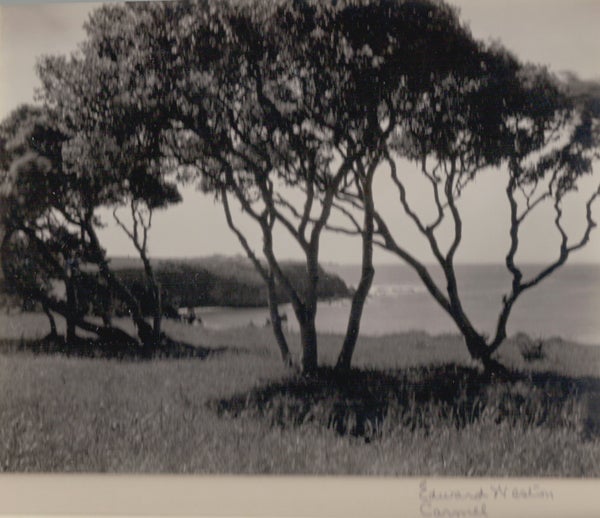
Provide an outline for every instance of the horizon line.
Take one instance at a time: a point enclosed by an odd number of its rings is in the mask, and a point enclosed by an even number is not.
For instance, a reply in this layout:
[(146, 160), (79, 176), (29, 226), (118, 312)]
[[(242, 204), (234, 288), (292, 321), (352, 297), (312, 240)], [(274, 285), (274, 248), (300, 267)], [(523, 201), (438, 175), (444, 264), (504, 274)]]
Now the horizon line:
[[(247, 256), (241, 253), (235, 254), (213, 253), (214, 254), (200, 255), (162, 256), (154, 256), (150, 258), (151, 260), (166, 261), (189, 260), (205, 259), (217, 257), (232, 258), (241, 258), (249, 261)], [(466, 266), (489, 265), (495, 265), (506, 266), (503, 261), (472, 261), (455, 261), (454, 265)], [(336, 260), (321, 260), (318, 264), (325, 265), (350, 266), (361, 266), (360, 261), (352, 262), (344, 262)], [(600, 260), (596, 261), (584, 260), (580, 261), (576, 260), (566, 262), (563, 266), (574, 265), (587, 265), (600, 266)], [(399, 259), (398, 261), (380, 262), (374, 261), (374, 266), (411, 266), (405, 262)], [(108, 259), (122, 259), (141, 260), (140, 256), (134, 255), (108, 255)], [(547, 264), (547, 262), (542, 260), (536, 261), (525, 261), (518, 263), (523, 266)], [(282, 262), (303, 262), (302, 258), (286, 257), (279, 260)], [(438, 262), (424, 261), (421, 263), (428, 266), (440, 266)]]

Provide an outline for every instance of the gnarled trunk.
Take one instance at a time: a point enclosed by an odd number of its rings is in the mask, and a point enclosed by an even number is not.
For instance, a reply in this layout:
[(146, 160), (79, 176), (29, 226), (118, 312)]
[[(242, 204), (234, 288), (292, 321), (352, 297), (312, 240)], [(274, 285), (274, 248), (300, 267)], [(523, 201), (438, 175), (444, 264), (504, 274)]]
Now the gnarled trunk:
[(476, 332), (473, 331), (463, 334), (465, 338), (465, 343), (470, 354), (473, 359), (480, 361), (484, 368), (484, 371), (489, 375), (499, 375), (504, 377), (508, 376), (509, 372), (499, 361), (492, 358), (490, 348), (484, 338)]

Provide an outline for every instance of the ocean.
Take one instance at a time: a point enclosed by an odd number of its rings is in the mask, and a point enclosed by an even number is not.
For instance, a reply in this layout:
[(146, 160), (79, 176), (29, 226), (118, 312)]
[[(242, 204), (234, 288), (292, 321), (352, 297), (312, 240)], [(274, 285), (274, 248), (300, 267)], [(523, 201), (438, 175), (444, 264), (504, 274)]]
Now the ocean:
[[(508, 326), (509, 335), (523, 331), (534, 338), (558, 337), (587, 344), (600, 345), (600, 264), (572, 264), (564, 266), (537, 286), (522, 294), (513, 309)], [(378, 265), (372, 288), (364, 309), (360, 334), (378, 335), (417, 330), (431, 334), (458, 333), (455, 325), (435, 301), (410, 267), (403, 265)], [(502, 264), (457, 265), (457, 276), (464, 307), (471, 320), (480, 331), (492, 334), (501, 308), (502, 295), (509, 291), (511, 278)], [(266, 308), (251, 309), (203, 308), (198, 310), (206, 327), (220, 328), (250, 325), (263, 326), (268, 315)], [(320, 301), (317, 319), (317, 329), (322, 332), (345, 333), (350, 304), (349, 300), (330, 301)], [(349, 286), (356, 286), (360, 273), (360, 266), (325, 264), (324, 269), (338, 274)], [(283, 304), (280, 311), (288, 315), (288, 329), (299, 329), (290, 304)], [(541, 270), (544, 265), (528, 265), (522, 269), (526, 278)], [(435, 278), (441, 280), (441, 273), (430, 267)]]

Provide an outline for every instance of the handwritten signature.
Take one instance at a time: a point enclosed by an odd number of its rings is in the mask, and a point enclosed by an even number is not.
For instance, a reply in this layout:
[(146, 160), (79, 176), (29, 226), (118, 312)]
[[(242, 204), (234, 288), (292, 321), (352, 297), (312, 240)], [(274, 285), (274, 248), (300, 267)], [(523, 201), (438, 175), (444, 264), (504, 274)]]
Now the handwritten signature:
[(429, 486), (427, 480), (422, 480), (419, 485), (420, 515), (424, 518), (488, 518), (488, 504), (493, 501), (504, 500), (520, 501), (531, 500), (554, 500), (553, 492), (542, 487), (538, 484), (523, 485), (513, 484), (491, 484), (468, 490), (459, 488), (451, 489), (441, 489)]

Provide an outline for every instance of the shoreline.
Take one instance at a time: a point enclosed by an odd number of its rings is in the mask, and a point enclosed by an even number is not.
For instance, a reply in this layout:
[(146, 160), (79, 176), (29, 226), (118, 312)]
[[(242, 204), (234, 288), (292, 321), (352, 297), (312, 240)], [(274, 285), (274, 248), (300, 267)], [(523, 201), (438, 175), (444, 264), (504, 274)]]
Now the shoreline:
[[(0, 311), (0, 340), (29, 339), (38, 339), (44, 337), (49, 330), (46, 316), (43, 312), (35, 311), (19, 311), (8, 314)], [(266, 325), (255, 325), (248, 323), (224, 327), (201, 324), (197, 325), (191, 325), (164, 318), (163, 323), (167, 331), (188, 330), (193, 333), (201, 335), (206, 333), (225, 336), (249, 330), (255, 333), (265, 333), (268, 338), (272, 336), (271, 328)], [(408, 337), (412, 339), (449, 340), (462, 342), (462, 337), (458, 331), (431, 332), (421, 328), (411, 328), (403, 330), (382, 332), (377, 334), (361, 332), (358, 340), (375, 341), (379, 340), (404, 339)], [(563, 346), (573, 346), (600, 350), (600, 340), (593, 342), (565, 338), (559, 335), (552, 335), (545, 337), (539, 337), (523, 331), (517, 331), (508, 335), (506, 343), (514, 342), (520, 338), (532, 341), (542, 340), (546, 344), (551, 344)], [(262, 309), (266, 312), (268, 308), (236, 308), (219, 306), (195, 308), (201, 316), (210, 315), (212, 311), (252, 311), (258, 309)], [(321, 330), (317, 329), (317, 335), (322, 338), (343, 340), (344, 332)], [(133, 331), (133, 326), (131, 320), (125, 317), (114, 317), (114, 322), (116, 326), (128, 331)], [(299, 330), (291, 326), (284, 326), (284, 332), (291, 337), (299, 337)], [(57, 319), (57, 325), (60, 334), (65, 326), (63, 319)]]

